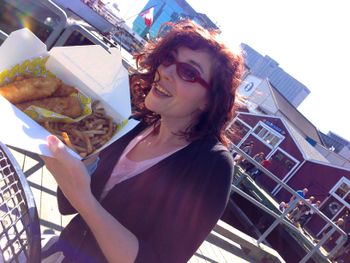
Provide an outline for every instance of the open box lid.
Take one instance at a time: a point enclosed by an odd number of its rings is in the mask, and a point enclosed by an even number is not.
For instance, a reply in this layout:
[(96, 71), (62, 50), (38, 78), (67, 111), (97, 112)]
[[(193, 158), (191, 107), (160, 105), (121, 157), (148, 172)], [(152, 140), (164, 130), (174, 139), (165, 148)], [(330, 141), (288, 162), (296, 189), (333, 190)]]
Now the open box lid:
[(44, 56), (48, 54), (46, 46), (39, 38), (30, 31), (25, 28), (24, 29), (13, 31), (3, 43), (0, 47), (0, 72), (4, 69), (9, 68), (13, 66), (17, 63), (33, 58), (41, 56)]
[[(12, 32), (0, 47), (0, 72), (24, 61), (41, 56), (50, 55), (45, 67), (66, 83), (74, 86), (87, 95), (95, 99), (101, 100), (106, 108), (107, 113), (118, 123), (127, 120), (131, 113), (131, 106), (128, 74), (122, 63), (121, 55), (118, 49), (112, 49), (110, 53), (99, 46), (54, 47), (50, 52), (46, 52), (46, 46), (31, 32), (27, 29), (23, 29)], [(45, 129), (2, 97), (1, 96), (0, 101), (1, 116), (0, 141), (6, 144), (32, 152), (49, 156), (51, 155), (46, 146), (46, 138), (49, 134)], [(121, 137), (138, 124), (137, 121), (131, 120), (116, 134), (115, 134), (109, 142), (105, 144), (105, 147)]]

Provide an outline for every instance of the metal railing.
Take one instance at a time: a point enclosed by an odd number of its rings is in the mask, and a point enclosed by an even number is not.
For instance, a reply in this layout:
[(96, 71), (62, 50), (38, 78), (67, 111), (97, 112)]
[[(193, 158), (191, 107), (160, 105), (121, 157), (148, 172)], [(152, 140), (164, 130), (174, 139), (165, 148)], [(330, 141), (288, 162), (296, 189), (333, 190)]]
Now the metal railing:
[[(305, 263), (317, 253), (326, 260), (331, 259), (344, 244), (347, 240), (347, 234), (330, 219), (319, 210), (314, 207), (297, 194), (295, 190), (282, 181), (250, 156), (248, 155), (235, 145), (233, 145), (233, 150), (243, 157), (261, 171), (267, 176), (296, 198), (291, 202), (289, 206), (283, 213), (279, 214), (276, 213), (234, 185), (232, 185), (232, 190), (270, 215), (275, 219), (272, 223), (261, 235), (258, 240), (258, 244), (264, 242), (271, 233), (278, 225), (282, 224), (295, 231), (299, 230), (286, 218), (289, 212), (291, 212), (297, 205), (301, 201), (316, 214), (326, 221), (328, 225), (332, 226), (331, 230), (322, 237), (316, 245), (303, 235), (300, 235), (306, 243), (308, 243), (311, 248), (299, 262), (301, 263)], [(319, 250), (336, 231), (340, 234), (340, 240), (332, 250), (325, 254)]]
[(0, 230), (0, 262), (25, 262), (32, 263), (40, 262), (41, 254), (41, 239), (39, 219), (34, 198), (28, 183), (23, 173), (16, 160), (6, 146), (0, 142)]

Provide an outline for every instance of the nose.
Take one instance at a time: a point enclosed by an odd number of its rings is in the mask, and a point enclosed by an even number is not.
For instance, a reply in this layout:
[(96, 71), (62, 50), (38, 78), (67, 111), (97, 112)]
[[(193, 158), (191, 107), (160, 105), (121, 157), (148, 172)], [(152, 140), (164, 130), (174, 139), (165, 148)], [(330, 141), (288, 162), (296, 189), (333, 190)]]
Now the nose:
[(158, 69), (159, 75), (160, 75), (160, 79), (168, 80), (170, 81), (174, 81), (176, 73), (176, 66), (174, 63), (173, 65), (167, 66), (160, 65)]

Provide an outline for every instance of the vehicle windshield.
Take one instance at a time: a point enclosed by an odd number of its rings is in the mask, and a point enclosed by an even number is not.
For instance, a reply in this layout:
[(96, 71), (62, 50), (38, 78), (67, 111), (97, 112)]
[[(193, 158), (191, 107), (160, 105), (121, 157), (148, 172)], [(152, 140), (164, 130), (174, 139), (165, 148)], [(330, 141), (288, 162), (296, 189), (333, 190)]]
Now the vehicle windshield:
[(5, 33), (9, 34), (13, 31), (25, 27), (31, 30), (41, 41), (45, 42), (56, 26), (59, 24), (60, 18), (59, 16), (39, 2), (35, 1), (21, 0), (12, 1), (14, 0), (4, 0), (0, 6), (0, 27)]

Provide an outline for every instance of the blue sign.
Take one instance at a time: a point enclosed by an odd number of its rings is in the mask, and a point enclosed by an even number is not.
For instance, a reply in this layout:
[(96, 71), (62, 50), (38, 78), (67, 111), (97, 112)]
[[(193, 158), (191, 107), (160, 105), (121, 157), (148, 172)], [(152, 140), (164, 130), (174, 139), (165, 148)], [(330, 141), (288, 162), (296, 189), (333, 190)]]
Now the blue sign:
[(267, 120), (263, 120), (264, 123), (279, 133), (284, 135), (285, 133), (286, 132), (271, 122)]

